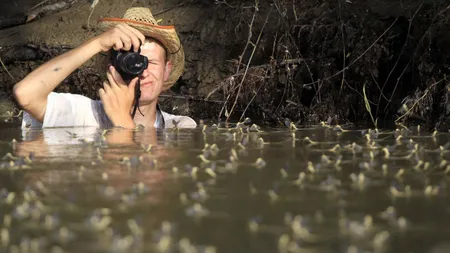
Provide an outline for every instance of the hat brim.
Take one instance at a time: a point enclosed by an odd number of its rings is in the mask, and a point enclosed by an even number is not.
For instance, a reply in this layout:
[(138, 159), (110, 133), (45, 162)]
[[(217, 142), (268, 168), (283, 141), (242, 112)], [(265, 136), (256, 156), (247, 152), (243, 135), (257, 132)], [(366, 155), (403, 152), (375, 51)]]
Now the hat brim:
[(163, 26), (153, 25), (146, 22), (142, 22), (134, 20), (125, 19), (119, 18), (103, 18), (98, 21), (98, 28), (102, 30), (108, 30), (116, 26), (116, 25), (125, 23), (136, 29), (140, 31), (144, 36), (153, 38), (159, 41), (163, 45), (165, 46), (168, 54), (168, 58), (167, 60), (171, 62), (173, 66), (172, 70), (167, 81), (164, 82), (163, 90), (165, 90), (170, 88), (179, 78), (182, 74), (184, 69), (185, 59), (184, 51), (177, 33), (174, 26)]

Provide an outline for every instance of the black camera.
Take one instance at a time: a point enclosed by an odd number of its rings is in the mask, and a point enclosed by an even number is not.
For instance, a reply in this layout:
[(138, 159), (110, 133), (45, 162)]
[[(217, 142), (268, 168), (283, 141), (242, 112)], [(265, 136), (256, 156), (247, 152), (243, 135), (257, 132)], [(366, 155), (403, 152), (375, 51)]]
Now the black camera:
[(140, 48), (138, 52), (128, 51), (121, 50), (119, 51), (112, 50), (111, 56), (111, 60), (112, 64), (122, 77), (124, 81), (129, 81), (138, 76), (142, 74), (144, 70), (148, 67), (148, 58), (140, 54)]

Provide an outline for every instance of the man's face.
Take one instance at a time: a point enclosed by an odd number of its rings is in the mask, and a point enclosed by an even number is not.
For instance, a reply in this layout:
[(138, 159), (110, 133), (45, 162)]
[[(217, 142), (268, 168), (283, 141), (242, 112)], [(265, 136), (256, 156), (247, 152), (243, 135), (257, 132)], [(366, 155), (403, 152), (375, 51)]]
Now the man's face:
[(164, 83), (169, 77), (170, 73), (172, 69), (172, 62), (165, 62), (165, 52), (164, 48), (157, 43), (153, 42), (145, 42), (141, 48), (141, 55), (148, 57), (148, 67), (143, 73), (140, 78), (140, 87), (141, 91), (140, 104), (147, 104), (156, 100), (162, 90)]

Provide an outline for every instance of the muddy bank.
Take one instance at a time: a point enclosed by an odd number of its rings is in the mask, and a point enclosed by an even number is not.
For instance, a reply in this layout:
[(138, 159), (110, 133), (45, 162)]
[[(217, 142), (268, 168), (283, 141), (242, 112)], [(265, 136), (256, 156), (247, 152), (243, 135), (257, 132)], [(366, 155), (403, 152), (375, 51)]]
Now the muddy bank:
[[(186, 1), (177, 0), (163, 1), (101, 0), (92, 13), (89, 30), (90, 4), (84, 1), (76, 1), (67, 9), (39, 17), (29, 23), (0, 30), (0, 54), (11, 76), (2, 68), (0, 72), (1, 91), (9, 98), (14, 80), (19, 80), (40, 64), (54, 56), (78, 45), (99, 32), (95, 30), (95, 21), (104, 16), (121, 16), (129, 6), (150, 6), (163, 25), (175, 24), (186, 51), (186, 71), (173, 89), (161, 97), (164, 109), (172, 112), (191, 115), (198, 119), (223, 119), (230, 117), (235, 120), (245, 117), (271, 124), (284, 124), (286, 118), (301, 124), (314, 124), (324, 121), (339, 123), (343, 122), (389, 124), (421, 124), (430, 129), (448, 130), (450, 125), (450, 108), (447, 104), (450, 86), (446, 76), (449, 71), (450, 9), (445, 1), (411, 1), (407, 4), (381, 0), (371, 1), (325, 1), (319, 4), (314, 1), (220, 1), (210, 2), (198, 0)], [(102, 73), (96, 69), (93, 60), (69, 77), (57, 90), (83, 94), (96, 99), (96, 91), (102, 80)]]

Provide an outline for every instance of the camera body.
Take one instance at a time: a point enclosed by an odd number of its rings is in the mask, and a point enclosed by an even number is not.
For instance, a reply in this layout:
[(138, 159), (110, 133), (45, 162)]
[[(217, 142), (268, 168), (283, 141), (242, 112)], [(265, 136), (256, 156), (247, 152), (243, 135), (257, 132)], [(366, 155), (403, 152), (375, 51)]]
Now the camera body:
[(140, 49), (138, 52), (128, 51), (121, 50), (119, 51), (112, 50), (111, 55), (111, 60), (112, 64), (122, 77), (124, 81), (129, 81), (138, 76), (142, 74), (144, 70), (148, 67), (148, 58), (140, 54)]

